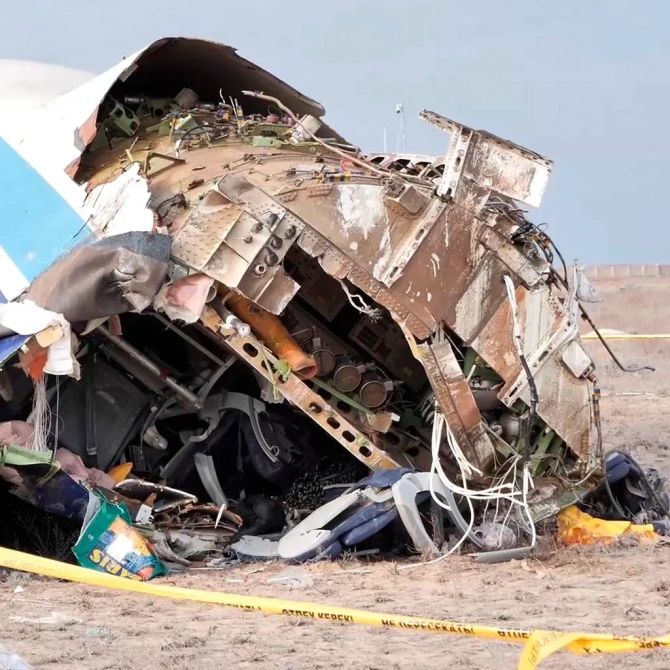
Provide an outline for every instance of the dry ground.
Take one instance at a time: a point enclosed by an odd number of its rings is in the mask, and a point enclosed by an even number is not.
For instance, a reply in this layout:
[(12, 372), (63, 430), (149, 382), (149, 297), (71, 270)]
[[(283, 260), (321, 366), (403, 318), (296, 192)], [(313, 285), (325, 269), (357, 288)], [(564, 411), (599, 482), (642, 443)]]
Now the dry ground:
[[(378, 669), (396, 668), (515, 669), (520, 646), (448, 636), (309, 621), (232, 610), (217, 606), (156, 599), (13, 574), (0, 584), (3, 643), (38, 668), (53, 670), (92, 670), (137, 668), (194, 669), (245, 668), (297, 670), (327, 668)], [(291, 569), (279, 564), (254, 564), (232, 569), (197, 572), (166, 580), (177, 585), (312, 601), (512, 628), (542, 628), (644, 635), (670, 633), (670, 575), (667, 568), (670, 546), (547, 551), (544, 558), (491, 566), (475, 564), (465, 557), (456, 557), (435, 565), (399, 573), (394, 563), (339, 562)], [(600, 353), (595, 355), (602, 371), (605, 442), (609, 448), (630, 448), (643, 465), (654, 465), (670, 476), (670, 455), (667, 422), (670, 411), (670, 343), (656, 340), (653, 344), (614, 343), (624, 359), (633, 362), (653, 362), (659, 369), (658, 373), (618, 374)], [(592, 310), (603, 326), (639, 332), (670, 332), (670, 313), (663, 300), (670, 286), (647, 281), (603, 284), (608, 304)], [(656, 670), (670, 669), (670, 650), (613, 657), (577, 657), (562, 653), (541, 664), (543, 669), (645, 668)], [(298, 572), (302, 582), (299, 587), (271, 579)]]
[[(305, 668), (430, 668), (497, 669), (515, 668), (521, 647), (508, 644), (432, 634), (386, 630), (336, 623), (315, 622), (239, 611), (212, 605), (169, 601), (12, 574), (0, 587), (4, 643), (38, 668), (70, 670), (106, 670), (147, 667), (170, 670), (236, 668), (300, 669)], [(669, 547), (625, 549), (564, 549), (545, 561), (531, 560), (492, 566), (475, 565), (463, 557), (400, 574), (392, 563), (372, 565), (351, 562), (314, 565), (289, 571), (313, 579), (312, 585), (297, 587), (268, 581), (288, 572), (284, 565), (257, 565), (185, 575), (169, 581), (178, 585), (305, 600), (499, 626), (624, 633), (642, 635), (668, 632), (670, 616), (670, 581), (666, 569)], [(612, 657), (578, 657), (562, 653), (544, 662), (542, 668), (560, 670), (606, 668), (614, 662), (621, 668), (670, 668), (670, 651)]]

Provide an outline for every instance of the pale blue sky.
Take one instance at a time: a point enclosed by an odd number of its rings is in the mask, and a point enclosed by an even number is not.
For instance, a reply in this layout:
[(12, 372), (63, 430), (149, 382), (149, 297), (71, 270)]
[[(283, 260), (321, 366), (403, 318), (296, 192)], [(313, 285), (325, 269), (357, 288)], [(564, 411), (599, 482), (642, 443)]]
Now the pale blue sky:
[(670, 243), (663, 185), (670, 176), (670, 142), (667, 132), (670, 60), (669, 0), (473, 0), (468, 2), (447, 0), (336, 0), (331, 2), (294, 0), (197, 0), (116, 0), (102, 3), (91, 0), (7, 0), (0, 16), (0, 57), (33, 59), (99, 71), (156, 38), (166, 36), (207, 37), (235, 46), (240, 53), (324, 104), (330, 124), (351, 141), (368, 150), (382, 150), (382, 127), (387, 126), (389, 149), (395, 148), (398, 122), (394, 106), (402, 101), (407, 113), (407, 150), (438, 154), (445, 150), (445, 136), (415, 118), (423, 106), (472, 126), (482, 128), (536, 150), (555, 161), (554, 172), (541, 209), (530, 212), (533, 221), (550, 223), (550, 231), (569, 260), (577, 256), (585, 263), (670, 262)]

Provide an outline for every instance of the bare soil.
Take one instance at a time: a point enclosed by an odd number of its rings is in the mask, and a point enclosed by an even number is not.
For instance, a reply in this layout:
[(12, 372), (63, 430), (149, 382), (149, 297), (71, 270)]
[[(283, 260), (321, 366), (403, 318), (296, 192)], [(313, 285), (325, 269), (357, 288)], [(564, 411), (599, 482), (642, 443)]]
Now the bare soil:
[[(170, 670), (236, 668), (277, 668), (287, 670), (306, 668), (359, 668), (363, 669), (412, 668), (515, 669), (521, 646), (450, 636), (390, 630), (237, 611), (219, 606), (157, 599), (14, 574), (0, 586), (4, 644), (38, 668), (78, 670), (111, 670), (148, 667)], [(475, 564), (463, 556), (401, 573), (393, 563), (366, 564), (361, 562), (327, 563), (289, 569), (279, 564), (249, 565), (217, 571), (196, 572), (165, 581), (183, 586), (312, 601), (498, 626), (647, 635), (667, 632), (670, 609), (670, 580), (666, 570), (668, 550), (667, 546), (606, 549), (586, 548), (560, 550), (545, 561), (529, 560), (491, 566)], [(563, 653), (544, 661), (542, 668), (561, 670), (605, 668), (615, 662), (621, 668), (647, 668), (657, 670), (670, 668), (670, 650), (612, 657), (578, 657)], [(297, 587), (269, 580), (288, 574), (314, 580), (310, 585)]]

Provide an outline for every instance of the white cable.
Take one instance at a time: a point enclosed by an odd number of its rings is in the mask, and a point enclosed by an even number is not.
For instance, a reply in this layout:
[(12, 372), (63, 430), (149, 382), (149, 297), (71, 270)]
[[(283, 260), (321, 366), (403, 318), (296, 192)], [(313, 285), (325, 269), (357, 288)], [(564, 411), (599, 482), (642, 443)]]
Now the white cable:
[(531, 548), (534, 548), (537, 540), (537, 536), (535, 524), (528, 504), (527, 499), (529, 488), (535, 488), (529, 470), (529, 463), (524, 463), (523, 482), (523, 508), (528, 519), (531, 532)]
[[(456, 461), (460, 469), (464, 487), (459, 486), (449, 480), (441, 465), (439, 458), (439, 449), (441, 444), (443, 429), (446, 425), (447, 433), (447, 438), (450, 448), (460, 450), (445, 418), (436, 408), (433, 424), (433, 432), (431, 445), (432, 461), (429, 482), (429, 488), (432, 499), (441, 507), (449, 511), (452, 509), (438, 497), (435, 491), (432, 475), (436, 473), (445, 487), (464, 497), (468, 505), (470, 516), (467, 530), (449, 551), (434, 559), (423, 563), (400, 566), (398, 570), (404, 570), (432, 564), (440, 561), (457, 551), (470, 535), (474, 526), (475, 518), (473, 500), (494, 500), (498, 502), (502, 499), (510, 500), (510, 510), (513, 504), (520, 504), (522, 502), (510, 496), (520, 495), (520, 492), (513, 492), (513, 484), (506, 483), (486, 489), (478, 490), (467, 489), (467, 476), (462, 466), (462, 462)], [(503, 476), (503, 480), (512, 469), (516, 469), (516, 462), (514, 462)], [(504, 489), (512, 489), (512, 494), (500, 493)]]
[(380, 169), (369, 163), (341, 150), (318, 137), (307, 127), (303, 123), (292, 111), (277, 98), (260, 92), (244, 90), (242, 94), (255, 98), (261, 99), (273, 102), (310, 136), (312, 140), (318, 143), (331, 152), (375, 174), (377, 174), (385, 178), (392, 174), (397, 174), (401, 178), (405, 179), (401, 174), (395, 173)]
[[(528, 492), (534, 487), (528, 463), (524, 463), (521, 490), (516, 489), (517, 467), (520, 458), (515, 458), (510, 466), (500, 479), (501, 483), (486, 489), (469, 489), (467, 485), (468, 477), (474, 473), (483, 474), (475, 466), (468, 461), (444, 416), (440, 411), (436, 401), (435, 407), (431, 445), (431, 453), (432, 459), (429, 482), (430, 493), (433, 500), (442, 508), (450, 510), (449, 506), (440, 499), (435, 492), (432, 475), (437, 474), (441, 483), (453, 493), (462, 496), (467, 502), (470, 514), (468, 529), (448, 552), (426, 563), (401, 566), (401, 570), (435, 563), (442, 560), (456, 551), (472, 533), (475, 518), (473, 501), (496, 502), (495, 520), (497, 520), (500, 501), (509, 501), (509, 508), (502, 526), (505, 526), (514, 505), (520, 505), (528, 520), (531, 536), (531, 549), (535, 546), (537, 538), (536, 529), (528, 503)], [(513, 281), (508, 275), (503, 275), (512, 314), (513, 330), (513, 340), (517, 354), (523, 357), (523, 342)], [(441, 465), (439, 452), (442, 441), (442, 433), (446, 426), (447, 443), (453, 455), (461, 474), (462, 486), (450, 481)], [(434, 337), (435, 344), (443, 342), (446, 336), (440, 327)], [(510, 482), (505, 481), (512, 470), (513, 474)]]
[[(527, 501), (528, 492), (533, 486), (528, 465), (524, 465), (523, 486), (521, 491), (514, 490), (514, 482), (516, 478), (516, 467), (519, 459), (515, 459), (502, 478), (503, 483), (488, 489), (472, 490), (467, 488), (467, 478), (462, 469), (461, 474), (463, 481), (463, 487), (456, 485), (447, 478), (439, 460), (439, 446), (441, 439), (441, 427), (438, 422), (438, 428), (434, 435), (433, 448), (432, 452), (433, 460), (431, 472), (436, 472), (442, 483), (453, 492), (462, 495), (467, 500), (471, 515), (467, 532), (462, 536), (457, 544), (446, 555), (453, 553), (467, 538), (470, 534), (474, 525), (473, 500), (494, 500), (498, 503), (502, 500), (507, 500), (511, 505), (520, 505), (523, 509), (528, 520), (531, 531), (531, 547), (535, 547), (536, 539), (536, 531)], [(452, 449), (456, 441), (447, 423), (447, 442)], [(431, 480), (431, 496), (442, 507), (449, 509), (436, 495)], [(511, 470), (514, 470), (512, 482), (504, 482)], [(444, 416), (437, 414), (440, 423), (444, 421)]]
[[(525, 355), (523, 349), (523, 343), (514, 284), (510, 276), (506, 274), (503, 277), (512, 315), (513, 329), (513, 339), (517, 355), (521, 358)], [(529, 468), (528, 462), (524, 463), (522, 491), (523, 493), (523, 509), (529, 521), (531, 532), (531, 547), (534, 547), (536, 542), (536, 529), (527, 501), (529, 489), (534, 487)]]
[[(437, 473), (441, 480), (448, 488), (452, 488), (451, 482), (444, 475), (444, 479), (437, 470), (437, 465), (439, 465), (439, 449), (441, 441), (443, 427), (446, 423), (443, 415), (439, 412), (436, 403), (436, 409), (433, 421), (433, 429), (431, 445), (432, 461), (429, 480), (429, 488), (432, 499), (441, 507), (449, 511), (451, 510), (450, 506), (443, 502), (436, 494), (433, 481), (433, 474)], [(401, 566), (397, 569), (405, 570), (423, 566), (433, 564), (442, 560), (454, 553), (469, 536), (474, 525), (474, 508), (469, 497), (466, 497), (470, 513), (470, 519), (467, 531), (449, 551), (436, 558), (426, 562)], [(461, 474), (465, 483), (465, 475), (462, 469)], [(459, 469), (461, 465), (459, 462)]]
[(360, 294), (350, 292), (343, 280), (337, 279), (346, 295), (351, 306), (359, 312), (367, 316), (373, 321), (377, 321), (382, 315), (381, 309), (375, 308), (368, 305)]
[[(513, 482), (506, 482), (484, 489), (471, 489), (467, 487), (467, 475), (461, 468), (461, 473), (463, 481), (463, 487), (450, 481), (444, 471), (439, 458), (439, 449), (441, 442), (441, 426), (437, 434), (433, 433), (432, 453), (433, 459), (432, 468), (438, 475), (443, 484), (456, 494), (475, 500), (493, 500), (497, 497), (514, 502), (519, 502), (517, 497), (522, 495), (522, 491), (515, 491)], [(458, 447), (454, 437), (442, 414), (436, 413), (436, 418), (447, 427), (447, 442), (452, 450)]]
[(52, 419), (51, 410), (47, 397), (46, 386), (46, 375), (43, 373), (39, 380), (34, 382), (33, 407), (28, 421), (33, 425), (33, 435), (31, 443), (31, 448), (36, 451), (45, 452), (49, 450), (48, 441), (50, 435)]

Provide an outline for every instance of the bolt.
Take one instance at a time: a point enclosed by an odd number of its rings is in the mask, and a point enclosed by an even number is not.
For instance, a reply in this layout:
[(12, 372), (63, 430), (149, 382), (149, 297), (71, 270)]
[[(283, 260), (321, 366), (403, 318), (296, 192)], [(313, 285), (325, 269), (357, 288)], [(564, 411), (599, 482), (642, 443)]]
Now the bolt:
[(276, 265), (279, 261), (278, 255), (274, 252), (266, 248), (266, 252), (264, 260), (267, 265), (272, 266)]

